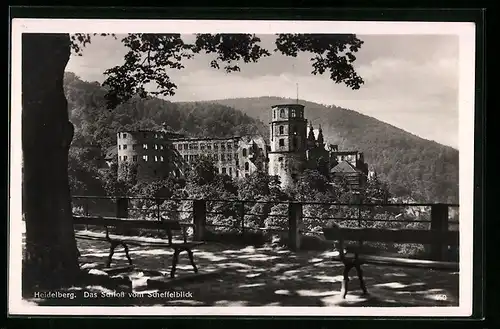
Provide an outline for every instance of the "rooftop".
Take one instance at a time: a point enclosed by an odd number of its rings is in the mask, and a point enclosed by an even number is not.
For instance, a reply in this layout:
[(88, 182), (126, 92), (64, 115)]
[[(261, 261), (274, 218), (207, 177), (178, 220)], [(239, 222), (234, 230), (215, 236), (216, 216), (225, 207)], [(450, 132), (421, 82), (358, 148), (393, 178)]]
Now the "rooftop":
[(299, 107), (304, 108), (305, 106), (301, 104), (295, 103), (288, 103), (284, 104), (277, 104), (272, 106), (272, 108), (281, 107)]
[(331, 173), (358, 173), (359, 171), (353, 165), (346, 161), (342, 161), (330, 170)]

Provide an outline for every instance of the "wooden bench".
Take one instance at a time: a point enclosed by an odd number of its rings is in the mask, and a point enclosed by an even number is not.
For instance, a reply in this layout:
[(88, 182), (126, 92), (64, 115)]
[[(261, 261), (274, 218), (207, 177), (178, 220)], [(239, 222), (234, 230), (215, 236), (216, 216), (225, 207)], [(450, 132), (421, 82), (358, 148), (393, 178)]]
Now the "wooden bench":
[(344, 244), (344, 240), (341, 228), (336, 224), (331, 224), (331, 227), (323, 227), (323, 234), (327, 240), (336, 241), (336, 249), (338, 249), (340, 261), (344, 264), (343, 279), (341, 289), (341, 294), (342, 298), (346, 297), (348, 291), (349, 273), (353, 267), (356, 269), (361, 289), (364, 295), (367, 295), (368, 293), (363, 277), (363, 272), (361, 267), (365, 262), (361, 254), (362, 250), (360, 246), (347, 246)]
[[(168, 220), (159, 221), (130, 219), (107, 217), (79, 216), (74, 215), (74, 224), (100, 226), (105, 228), (105, 234), (89, 232), (75, 232), (75, 238), (106, 241), (110, 244), (110, 249), (106, 265), (106, 267), (110, 268), (115, 248), (121, 245), (124, 249), (129, 263), (132, 267), (132, 260), (129, 254), (129, 246), (160, 247), (170, 248), (174, 250), (170, 277), (174, 279), (179, 255), (181, 252), (186, 251), (189, 257), (192, 266), (195, 273), (197, 273), (198, 269), (195, 263), (192, 249), (197, 246), (204, 244), (204, 242), (198, 241), (187, 241), (186, 228), (193, 225), (186, 224), (182, 224), (178, 221)], [(143, 238), (118, 235), (110, 235), (110, 226), (119, 229), (151, 229), (162, 230), (167, 233), (168, 241), (148, 241)], [(173, 242), (173, 231), (182, 231), (183, 242)]]

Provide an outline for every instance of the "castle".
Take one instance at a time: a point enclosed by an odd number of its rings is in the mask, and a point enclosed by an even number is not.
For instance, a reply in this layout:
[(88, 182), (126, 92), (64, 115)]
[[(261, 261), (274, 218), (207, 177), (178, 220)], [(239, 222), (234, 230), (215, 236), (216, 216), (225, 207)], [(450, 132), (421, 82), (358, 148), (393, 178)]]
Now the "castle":
[[(137, 180), (152, 180), (172, 176), (180, 177), (184, 175), (186, 168), (193, 165), (202, 156), (212, 159), (219, 173), (228, 175), (235, 179), (246, 177), (257, 170), (278, 176), (283, 187), (291, 185), (303, 170), (317, 168), (322, 165), (323, 170), (328, 170), (333, 179), (345, 178), (354, 187), (362, 186), (370, 175), (362, 153), (357, 151), (339, 151), (337, 146), (325, 144), (321, 126), (317, 131), (310, 125), (307, 133), (308, 124), (304, 116), (304, 106), (299, 104), (282, 104), (271, 107), (270, 137), (268, 142), (261, 136), (244, 136), (224, 138), (192, 138), (164, 130), (158, 131), (139, 130), (133, 131), (122, 131), (117, 133), (117, 155), (119, 168), (131, 163), (137, 164)], [(108, 160), (114, 156), (110, 153)]]

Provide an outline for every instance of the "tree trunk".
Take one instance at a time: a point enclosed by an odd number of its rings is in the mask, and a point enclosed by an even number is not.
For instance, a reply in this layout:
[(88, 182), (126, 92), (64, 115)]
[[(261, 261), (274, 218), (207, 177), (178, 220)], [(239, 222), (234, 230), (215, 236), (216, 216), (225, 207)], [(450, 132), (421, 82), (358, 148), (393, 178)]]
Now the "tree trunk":
[(23, 258), (23, 293), (41, 288), (57, 288), (73, 283), (79, 271), (76, 241), (74, 234), (68, 174), (68, 153), (74, 130), (68, 118), (67, 104), (63, 87), (64, 70), (70, 56), (70, 39), (68, 34), (35, 34), (25, 33), (22, 39), (22, 141), (24, 174), (23, 181), (23, 199), (26, 230), (26, 246)]

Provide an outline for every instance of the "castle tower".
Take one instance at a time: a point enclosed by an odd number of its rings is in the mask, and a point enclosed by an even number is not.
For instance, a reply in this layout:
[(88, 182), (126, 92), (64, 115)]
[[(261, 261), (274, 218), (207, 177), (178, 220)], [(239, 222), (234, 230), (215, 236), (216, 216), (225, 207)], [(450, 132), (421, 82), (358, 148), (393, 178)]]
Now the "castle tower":
[(123, 131), (117, 133), (118, 161), (118, 172), (124, 174), (127, 163), (131, 169), (135, 167), (137, 180), (150, 180), (161, 179), (169, 175), (170, 169), (169, 163), (171, 159), (170, 150), (170, 146), (163, 132), (139, 130), (140, 131)]
[(280, 177), (282, 188), (292, 184), (297, 174), (301, 172), (305, 164), (307, 142), (306, 138), (307, 126), (307, 121), (304, 117), (304, 106), (299, 104), (281, 104), (272, 107), (272, 120), (270, 123), (270, 134), (269, 171), (269, 175), (276, 175)]
[(319, 130), (317, 140), (317, 144), (320, 148), (324, 148), (324, 139), (322, 129), (320, 124), (319, 126)]
[(316, 144), (316, 140), (314, 132), (314, 127), (313, 129), (312, 123), (310, 123), (309, 128), (309, 130), (307, 138), (307, 149), (312, 149), (314, 148)]

